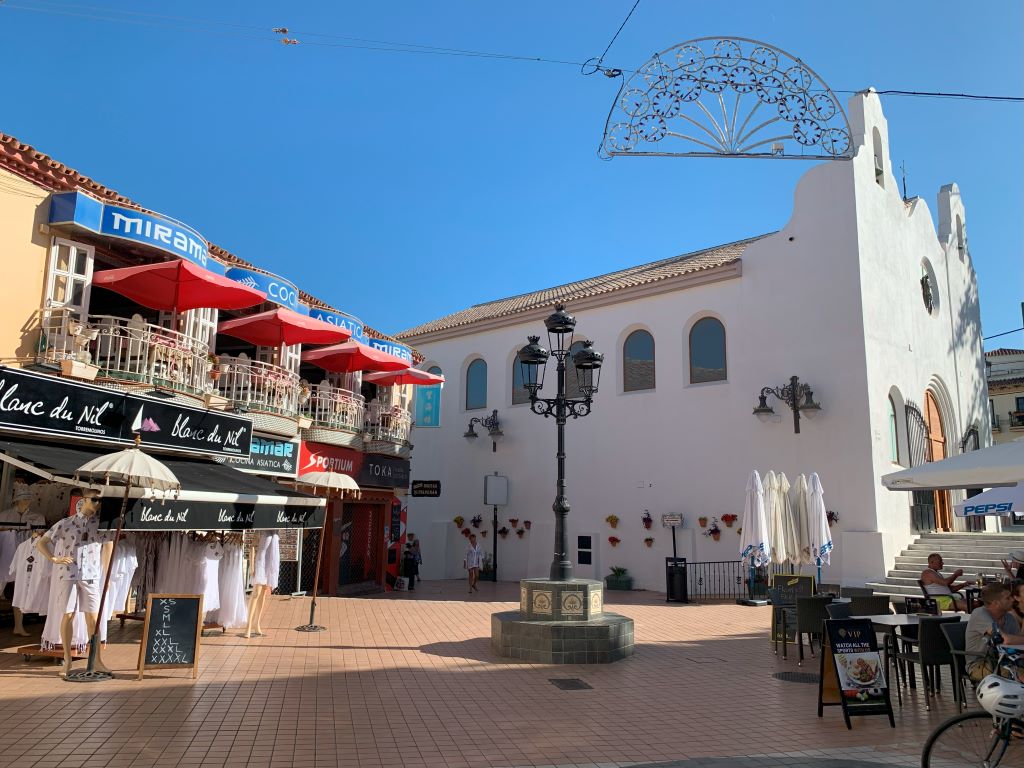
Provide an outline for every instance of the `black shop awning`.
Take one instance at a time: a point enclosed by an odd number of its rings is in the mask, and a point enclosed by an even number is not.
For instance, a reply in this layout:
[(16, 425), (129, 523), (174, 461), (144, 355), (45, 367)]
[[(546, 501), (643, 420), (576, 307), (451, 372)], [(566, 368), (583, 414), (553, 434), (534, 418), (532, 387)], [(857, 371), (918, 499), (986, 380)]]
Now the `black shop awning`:
[[(242, 472), (227, 465), (201, 458), (160, 455), (155, 456), (173, 472), (181, 484), (183, 490), (176, 496), (148, 498), (142, 489), (132, 489), (124, 526), (126, 530), (217, 530), (307, 528), (323, 527), (325, 499), (290, 489), (254, 474)], [(87, 461), (113, 451), (81, 445), (64, 445), (7, 438), (0, 441), (0, 459), (48, 479), (75, 485), (74, 472)], [(103, 488), (102, 519), (112, 526), (121, 508), (122, 490), (118, 487)]]

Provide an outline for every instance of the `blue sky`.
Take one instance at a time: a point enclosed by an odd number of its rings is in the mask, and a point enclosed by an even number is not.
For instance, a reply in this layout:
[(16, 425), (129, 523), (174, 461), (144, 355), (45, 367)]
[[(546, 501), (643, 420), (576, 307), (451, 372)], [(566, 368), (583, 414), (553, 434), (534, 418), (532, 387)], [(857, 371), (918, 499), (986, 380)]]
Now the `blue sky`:
[[(391, 333), (479, 302), (521, 293), (777, 229), (789, 218), (795, 181), (809, 167), (804, 162), (623, 158), (603, 163), (595, 153), (619, 81), (580, 74), (579, 66), (352, 49), (343, 36), (578, 61), (600, 54), (633, 2), (392, 3), (122, 2), (111, 0), (10, 0), (0, 7), (4, 43), (0, 56), (9, 80), (0, 128), (151, 208), (183, 220), (219, 245)], [(839, 92), (864, 87), (1024, 96), (1024, 4), (1013, 2), (916, 4), (870, 1), (853, 5), (812, 2), (710, 4), (643, 0), (605, 60), (606, 65), (635, 69), (654, 53), (691, 38), (722, 35), (760, 39), (802, 58)], [(938, 187), (955, 180), (965, 200), (970, 247), (979, 276), (985, 336), (1021, 327), (1024, 278), (1020, 225), (1024, 207), (1024, 104), (883, 96), (894, 166), (906, 164), (909, 194), (923, 196), (933, 213)], [(285, 25), (299, 45), (284, 46), (264, 30)], [(1024, 334), (1016, 332), (985, 345), (1024, 347)], [(186, 18), (189, 22), (130, 15), (131, 11)]]

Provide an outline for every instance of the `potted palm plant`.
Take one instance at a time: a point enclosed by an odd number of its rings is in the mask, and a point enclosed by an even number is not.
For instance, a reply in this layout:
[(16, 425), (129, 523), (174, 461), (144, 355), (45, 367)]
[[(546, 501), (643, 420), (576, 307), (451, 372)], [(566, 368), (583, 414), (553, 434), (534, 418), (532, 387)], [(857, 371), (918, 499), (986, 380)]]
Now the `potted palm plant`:
[(631, 590), (633, 585), (633, 579), (628, 574), (627, 568), (619, 566), (615, 566), (610, 568), (611, 574), (605, 577), (605, 585), (608, 590)]

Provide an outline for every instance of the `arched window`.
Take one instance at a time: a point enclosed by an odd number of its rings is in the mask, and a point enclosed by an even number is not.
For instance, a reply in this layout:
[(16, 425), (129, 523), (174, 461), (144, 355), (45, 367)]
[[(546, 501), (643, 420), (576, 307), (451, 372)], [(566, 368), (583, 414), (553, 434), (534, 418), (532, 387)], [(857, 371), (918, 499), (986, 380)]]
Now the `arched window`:
[(655, 348), (653, 336), (649, 332), (642, 330), (638, 330), (631, 333), (626, 339), (623, 349), (623, 391), (637, 391), (655, 389)]
[(873, 148), (874, 170), (876, 183), (880, 186), (884, 188), (884, 170), (882, 142), (879, 130), (877, 127), (872, 130), (873, 140)]
[[(570, 355), (566, 361), (566, 396), (572, 398), (578, 398), (582, 397), (579, 384), (577, 371), (575, 367), (574, 359), (574, 355), (585, 346), (582, 341), (577, 341), (570, 346)], [(651, 387), (653, 387), (653, 378)]]
[(961, 217), (957, 214), (955, 221), (957, 249), (960, 259), (963, 260), (965, 255), (966, 245), (963, 223)]
[(889, 442), (890, 446), (890, 458), (893, 463), (899, 464), (899, 451), (896, 412), (896, 406), (891, 396), (888, 396), (888, 403)]
[(467, 369), (466, 378), (465, 403), (466, 410), (470, 410), (486, 408), (487, 394), (487, 365), (484, 360), (479, 358), (472, 361)]
[(523, 385), (522, 376), (522, 371), (517, 356), (513, 356), (512, 363), (512, 404), (521, 404), (529, 402), (529, 393)]
[(705, 317), (696, 322), (690, 331), (689, 342), (690, 383), (699, 383), (715, 381), (723, 381), (727, 379), (726, 349), (726, 336), (723, 324), (715, 318)]

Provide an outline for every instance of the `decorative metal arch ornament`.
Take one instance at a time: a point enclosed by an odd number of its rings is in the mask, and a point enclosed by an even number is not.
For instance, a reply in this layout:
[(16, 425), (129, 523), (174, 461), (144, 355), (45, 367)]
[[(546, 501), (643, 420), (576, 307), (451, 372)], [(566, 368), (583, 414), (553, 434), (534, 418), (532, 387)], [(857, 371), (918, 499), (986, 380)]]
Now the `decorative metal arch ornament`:
[(844, 109), (828, 85), (802, 61), (771, 45), (743, 38), (709, 37), (686, 41), (655, 55), (623, 83), (609, 112), (599, 153), (603, 159), (620, 156), (761, 157), (844, 160), (852, 158), (851, 131)]

